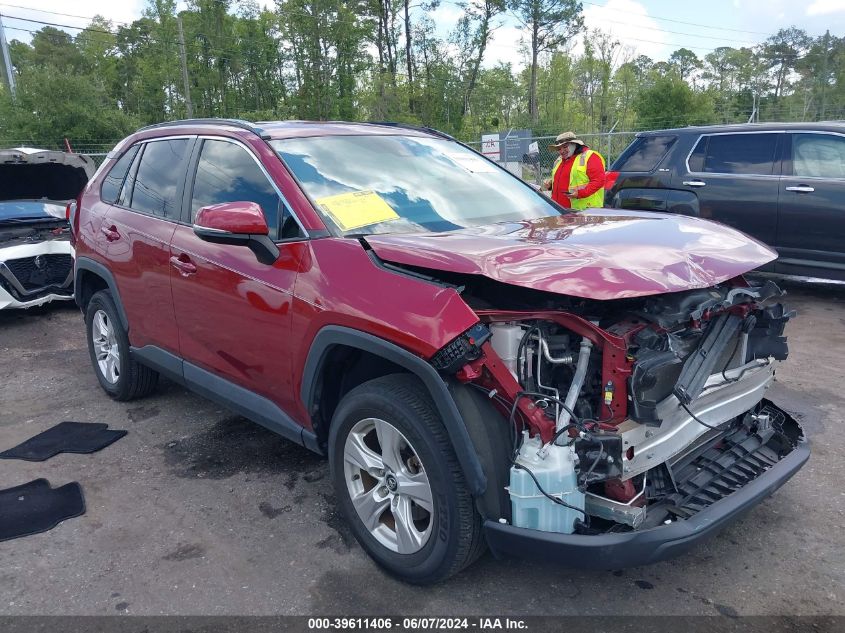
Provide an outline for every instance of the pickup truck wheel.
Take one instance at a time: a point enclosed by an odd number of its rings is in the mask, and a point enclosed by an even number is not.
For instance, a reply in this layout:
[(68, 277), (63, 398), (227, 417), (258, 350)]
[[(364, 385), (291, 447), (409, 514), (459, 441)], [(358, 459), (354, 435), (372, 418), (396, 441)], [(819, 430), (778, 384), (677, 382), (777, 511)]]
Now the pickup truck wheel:
[(400, 579), (416, 584), (429, 584), (448, 578), (475, 560), (484, 550), (481, 523), (445, 429), (428, 394), (416, 378), (409, 375), (397, 374), (374, 379), (355, 388), (344, 397), (334, 415), (329, 434), (329, 458), (332, 479), (339, 505), (359, 543), (378, 564)]
[(120, 401), (127, 401), (147, 395), (156, 388), (159, 373), (131, 359), (127, 332), (123, 328), (109, 290), (103, 290), (94, 294), (87, 307), (85, 321), (89, 352), (95, 373), (101, 386), (110, 397)]

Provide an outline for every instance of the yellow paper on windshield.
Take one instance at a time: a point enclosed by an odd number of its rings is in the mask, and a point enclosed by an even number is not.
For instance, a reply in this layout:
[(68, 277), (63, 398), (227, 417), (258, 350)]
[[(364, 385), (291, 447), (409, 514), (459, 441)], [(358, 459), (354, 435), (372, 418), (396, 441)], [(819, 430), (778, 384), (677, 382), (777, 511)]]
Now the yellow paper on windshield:
[(315, 200), (332, 218), (344, 232), (366, 226), (399, 218), (398, 214), (388, 205), (386, 201), (373, 191), (360, 191), (319, 198)]

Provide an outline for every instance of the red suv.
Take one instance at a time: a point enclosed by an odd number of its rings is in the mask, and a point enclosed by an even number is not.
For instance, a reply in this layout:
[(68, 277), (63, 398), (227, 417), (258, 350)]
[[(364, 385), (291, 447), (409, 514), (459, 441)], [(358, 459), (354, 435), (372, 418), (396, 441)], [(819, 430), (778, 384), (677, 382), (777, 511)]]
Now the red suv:
[(787, 349), (783, 328), (792, 315), (777, 301), (782, 293), (772, 282), (754, 286), (742, 274), (776, 257), (769, 248), (735, 230), (696, 218), (604, 209), (570, 214), (502, 168), (438, 131), (385, 124), (188, 120), (146, 127), (117, 145), (81, 195), (73, 219), (76, 300), (84, 314), (92, 365), (105, 392), (120, 401), (147, 395), (162, 374), (327, 457), (339, 505), (361, 545), (383, 567), (405, 580), (423, 584), (444, 579), (474, 561), (488, 545), (496, 555), (534, 556), (571, 565), (613, 569), (657, 561), (680, 553), (774, 491), (801, 467), (810, 453), (798, 423), (764, 396)]

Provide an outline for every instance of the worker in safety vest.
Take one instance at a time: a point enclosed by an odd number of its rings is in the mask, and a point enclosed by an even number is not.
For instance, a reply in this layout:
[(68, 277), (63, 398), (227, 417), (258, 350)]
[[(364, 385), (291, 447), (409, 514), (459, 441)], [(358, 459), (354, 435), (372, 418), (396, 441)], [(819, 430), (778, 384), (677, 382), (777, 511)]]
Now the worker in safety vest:
[(588, 148), (584, 142), (576, 137), (574, 132), (568, 131), (557, 136), (555, 143), (549, 146), (550, 151), (556, 151), (559, 155), (552, 169), (552, 178), (545, 181), (545, 188), (551, 191), (551, 198), (564, 207), (578, 210), (604, 206), (605, 166), (604, 158), (597, 152)]

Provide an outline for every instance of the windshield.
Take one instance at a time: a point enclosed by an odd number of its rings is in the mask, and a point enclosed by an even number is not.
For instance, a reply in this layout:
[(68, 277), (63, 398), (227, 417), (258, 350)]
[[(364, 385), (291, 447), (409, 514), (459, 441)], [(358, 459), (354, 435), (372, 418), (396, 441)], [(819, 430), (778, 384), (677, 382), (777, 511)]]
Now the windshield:
[(561, 212), (545, 197), (471, 150), (444, 138), (392, 136), (334, 136), (299, 138), (270, 141), (272, 145), (319, 207), (344, 234), (360, 233), (438, 232), (506, 221), (515, 221), (557, 215)]
[(0, 223), (13, 222), (19, 223), (30, 221), (65, 220), (65, 206), (41, 202), (42, 201), (0, 201)]

